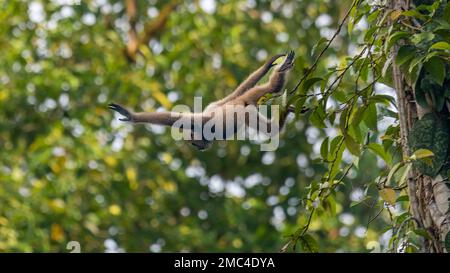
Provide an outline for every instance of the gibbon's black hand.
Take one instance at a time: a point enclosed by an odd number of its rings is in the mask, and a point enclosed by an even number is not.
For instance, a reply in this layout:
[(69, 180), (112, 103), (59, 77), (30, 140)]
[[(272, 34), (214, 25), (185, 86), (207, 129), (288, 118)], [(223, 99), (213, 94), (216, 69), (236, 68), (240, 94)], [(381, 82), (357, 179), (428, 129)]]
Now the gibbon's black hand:
[(110, 103), (108, 106), (108, 108), (119, 113), (124, 116), (125, 116), (125, 118), (121, 118), (118, 120), (123, 121), (132, 121), (132, 114), (127, 110), (121, 106), (117, 104), (113, 103)]
[(286, 59), (284, 61), (278, 70), (281, 72), (285, 71), (293, 67), (293, 64), (295, 55), (294, 51), (291, 50), (287, 55)]

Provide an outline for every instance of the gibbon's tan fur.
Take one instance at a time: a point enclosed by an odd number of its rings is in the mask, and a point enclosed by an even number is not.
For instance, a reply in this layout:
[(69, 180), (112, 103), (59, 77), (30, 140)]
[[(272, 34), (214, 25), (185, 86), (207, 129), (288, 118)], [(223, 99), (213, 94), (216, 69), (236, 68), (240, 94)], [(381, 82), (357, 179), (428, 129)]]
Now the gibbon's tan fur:
[[(135, 123), (148, 123), (171, 126), (181, 118), (191, 120), (193, 125), (195, 119), (201, 120), (202, 125), (214, 118), (217, 113), (225, 113), (226, 106), (254, 106), (255, 112), (258, 101), (261, 97), (268, 93), (277, 94), (281, 92), (286, 81), (287, 75), (293, 66), (295, 53), (291, 50), (287, 55), (283, 62), (279, 65), (273, 63), (278, 59), (286, 54), (279, 54), (274, 56), (253, 73), (229, 95), (222, 99), (208, 105), (203, 112), (199, 113), (163, 112), (132, 112), (117, 104), (111, 103), (108, 107), (126, 117), (118, 120), (127, 121)], [(194, 139), (190, 141), (194, 146), (201, 150), (209, 147), (211, 141), (201, 137), (199, 140)], [(269, 120), (260, 113), (256, 113), (258, 120), (258, 124), (265, 123), (267, 127), (267, 132), (272, 132), (272, 121)], [(244, 125), (238, 118), (234, 118), (234, 128), (232, 133), (235, 134), (239, 128), (245, 125), (250, 125), (248, 116), (246, 113)], [(273, 66), (276, 66), (271, 75), (267, 83), (255, 86), (267, 73)], [(283, 128), (287, 114), (291, 111), (285, 111), (280, 115), (278, 127), (280, 131)], [(198, 134), (202, 135), (201, 131), (197, 133), (195, 127), (187, 128), (192, 131), (192, 135)], [(222, 120), (226, 123), (226, 114)], [(239, 112), (234, 115), (238, 116)]]

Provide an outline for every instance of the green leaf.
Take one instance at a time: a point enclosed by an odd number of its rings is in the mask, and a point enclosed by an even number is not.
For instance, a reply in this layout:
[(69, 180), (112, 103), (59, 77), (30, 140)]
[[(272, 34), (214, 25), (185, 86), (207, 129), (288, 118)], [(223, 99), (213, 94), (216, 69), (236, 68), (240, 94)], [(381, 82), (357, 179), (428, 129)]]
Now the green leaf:
[(403, 31), (398, 31), (389, 36), (388, 41), (386, 44), (385, 51), (387, 53), (395, 43), (399, 40), (403, 38), (409, 37), (411, 34), (411, 33)]
[(450, 44), (446, 42), (442, 41), (440, 42), (438, 42), (434, 44), (429, 48), (432, 49), (436, 49), (445, 50), (449, 50), (450, 52)]
[(374, 21), (378, 16), (381, 10), (380, 9), (376, 9), (375, 11), (370, 14), (367, 18), (368, 22), (370, 23)]
[(315, 78), (311, 78), (305, 81), (302, 85), (301, 89), (305, 94), (309, 89), (309, 88), (315, 84), (316, 83), (323, 80), (322, 78), (316, 77)]
[(396, 202), (408, 202), (409, 200), (409, 196), (407, 195), (401, 195), (403, 196), (399, 196), (396, 200)]
[(398, 119), (398, 113), (389, 109), (385, 107), (384, 107), (380, 109), (380, 113), (382, 116), (389, 117), (396, 119)]
[(316, 253), (318, 252), (319, 248), (319, 246), (317, 242), (312, 236), (308, 234), (305, 234), (299, 238), (301, 247), (305, 252)]
[(391, 183), (389, 182), (393, 179), (392, 178), (394, 175), (404, 164), (403, 162), (398, 162), (400, 163), (395, 164), (391, 169), (387, 177), (387, 180), (386, 180), (389, 185)]
[(343, 144), (343, 136), (336, 136), (331, 142), (330, 147), (330, 151), (328, 155), (328, 161), (334, 161), (334, 164), (329, 164), (328, 169), (329, 177), (328, 177), (330, 181), (334, 180), (334, 179), (339, 172), (340, 168), (340, 164), (342, 160), (342, 155), (345, 148)]
[(320, 153), (323, 159), (327, 159), (328, 152), (329, 146), (329, 137), (326, 137), (322, 143), (320, 149)]
[(377, 110), (375, 104), (370, 104), (365, 112), (363, 120), (366, 125), (371, 129), (375, 131), (377, 130)]
[(378, 27), (374, 26), (372, 27), (370, 27), (366, 32), (364, 36), (364, 41), (368, 43), (372, 40), (374, 36), (373, 37), (374, 33), (378, 30)]
[(411, 62), (408, 70), (409, 73), (413, 73), (412, 72), (416, 66), (423, 62), (424, 58), (423, 56), (419, 56), (415, 57)]
[(405, 45), (401, 47), (400, 47), (397, 53), (396, 59), (395, 60), (396, 64), (400, 66), (404, 64), (416, 56), (416, 51), (414, 47), (409, 45)]
[(369, 143), (367, 146), (373, 153), (381, 157), (388, 165), (390, 164), (392, 160), (391, 155), (384, 150), (383, 146), (377, 143)]
[(433, 33), (429, 32), (423, 32), (416, 34), (412, 35), (411, 40), (411, 42), (415, 44), (415, 45), (419, 45), (419, 44), (428, 42), (434, 39), (435, 35)]
[(369, 68), (370, 62), (364, 62), (361, 68), (360, 69), (360, 76), (363, 81), (367, 81), (369, 73)]
[(350, 153), (356, 156), (359, 156), (360, 154), (360, 146), (349, 134), (345, 135), (345, 142), (346, 146)]
[(354, 24), (353, 20), (352, 20), (348, 23), (347, 28), (349, 36), (351, 36), (351, 34), (353, 30)]
[[(414, 88), (416, 87), (417, 81), (421, 72), (422, 68), (422, 63), (420, 62), (416, 65), (410, 65), (409, 69), (411, 69), (412, 70), (408, 73), (405, 73), (405, 80), (407, 81), (408, 85), (412, 86)], [(416, 60), (414, 60), (410, 63), (412, 63)]]
[(257, 105), (261, 105), (266, 104), (272, 97), (273, 99), (273, 94), (269, 93), (267, 93), (261, 97), (257, 102)]
[(410, 17), (412, 17), (416, 18), (420, 20), (428, 20), (426, 19), (430, 17), (424, 15), (418, 11), (413, 9), (402, 12), (402, 15)]
[(312, 47), (311, 54), (311, 56), (315, 56), (315, 53), (316, 55), (318, 49), (324, 44), (328, 42), (328, 39), (327, 39), (323, 37)]
[(326, 211), (329, 212), (331, 217), (335, 217), (336, 215), (336, 202), (334, 198), (330, 195), (329, 197), (324, 200), (323, 201), (323, 206)]
[(295, 115), (298, 117), (300, 115), (303, 108), (304, 104), (306, 100), (306, 97), (304, 96), (302, 97), (300, 97), (295, 103)]
[(401, 224), (405, 221), (410, 217), (411, 217), (411, 214), (407, 211), (405, 212), (404, 212), (394, 218), (394, 222), (396, 225), (400, 225)]
[(325, 122), (325, 113), (322, 106), (320, 105), (319, 105), (310, 116), (310, 122), (315, 126), (319, 128), (325, 128), (326, 126), (324, 120)]
[(355, 17), (357, 9), (357, 7), (356, 5), (351, 9), (350, 14), (350, 19), (347, 25), (347, 28), (349, 36), (351, 36), (355, 22)]
[(396, 103), (395, 98), (391, 96), (382, 94), (376, 94), (378, 95), (374, 95), (369, 98), (369, 103), (382, 103), (388, 106), (390, 104), (395, 105)]
[(442, 86), (443, 82), (444, 82), (446, 70), (445, 72), (445, 65), (442, 60), (438, 57), (434, 57), (430, 59), (424, 64), (425, 69), (429, 72), (431, 77), (438, 85)]
[(434, 57), (439, 57), (441, 53), (440, 51), (433, 51), (429, 53), (425, 56), (424, 63), (427, 62), (429, 62), (427, 61)]
[(365, 110), (367, 109), (367, 106), (365, 105), (361, 107), (358, 107), (355, 113), (351, 118), (350, 122), (351, 126), (357, 127), (360, 123), (363, 118)]
[(421, 159), (430, 157), (434, 156), (434, 153), (431, 151), (427, 149), (417, 149), (410, 158), (413, 160)]
[(426, 230), (422, 229), (414, 229), (413, 232), (418, 235), (423, 237), (429, 240), (432, 240), (431, 236), (429, 234)]
[(330, 146), (329, 152), (328, 155), (328, 159), (329, 161), (333, 160), (334, 153), (336, 153), (337, 148), (339, 144), (342, 140), (343, 142), (343, 136), (339, 135), (338, 135), (331, 141)]

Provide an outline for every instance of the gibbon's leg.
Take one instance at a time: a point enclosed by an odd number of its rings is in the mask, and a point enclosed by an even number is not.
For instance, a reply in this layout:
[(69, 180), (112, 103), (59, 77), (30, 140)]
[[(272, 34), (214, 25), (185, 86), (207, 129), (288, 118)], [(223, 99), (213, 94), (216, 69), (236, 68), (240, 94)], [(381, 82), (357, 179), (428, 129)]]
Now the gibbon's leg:
[(196, 119), (200, 119), (203, 125), (204, 124), (211, 119), (210, 115), (199, 113), (171, 112), (139, 112), (137, 113), (129, 111), (123, 107), (115, 103), (111, 103), (108, 107), (124, 116), (126, 118), (120, 118), (119, 121), (127, 121), (135, 123), (148, 123), (160, 125), (164, 125), (171, 126), (177, 121), (181, 119), (185, 119), (191, 122), (193, 125)]
[(260, 81), (275, 64), (273, 64), (277, 59), (283, 56), (285, 56), (285, 54), (277, 54), (266, 61), (266, 63), (264, 64), (258, 69), (254, 72), (243, 82), (230, 94), (224, 98), (216, 102), (217, 105), (222, 105), (230, 101), (235, 99), (240, 96), (253, 87)]
[(285, 83), (287, 74), (293, 66), (294, 56), (295, 58), (295, 54), (292, 50), (287, 56), (283, 63), (278, 66), (273, 72), (270, 77), (269, 82), (263, 85), (258, 86), (254, 87), (249, 90), (244, 94), (237, 99), (238, 100), (245, 105), (256, 105), (259, 99), (267, 93), (279, 93), (282, 89)]

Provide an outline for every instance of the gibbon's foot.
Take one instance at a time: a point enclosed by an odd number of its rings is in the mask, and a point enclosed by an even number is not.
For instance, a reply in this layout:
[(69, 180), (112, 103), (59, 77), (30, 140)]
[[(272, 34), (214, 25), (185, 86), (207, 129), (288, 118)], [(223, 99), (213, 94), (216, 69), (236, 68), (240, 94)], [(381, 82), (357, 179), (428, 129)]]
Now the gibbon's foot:
[(286, 58), (279, 68), (278, 71), (280, 72), (284, 72), (292, 68), (293, 66), (294, 59), (295, 55), (294, 51), (291, 50), (287, 55)]
[(118, 120), (123, 121), (132, 121), (132, 116), (131, 112), (130, 112), (121, 106), (117, 104), (113, 103), (110, 103), (108, 106), (108, 108), (119, 113), (124, 116), (125, 116), (125, 118), (121, 118)]

